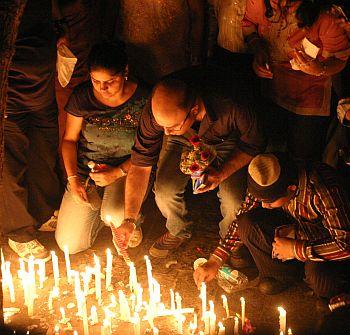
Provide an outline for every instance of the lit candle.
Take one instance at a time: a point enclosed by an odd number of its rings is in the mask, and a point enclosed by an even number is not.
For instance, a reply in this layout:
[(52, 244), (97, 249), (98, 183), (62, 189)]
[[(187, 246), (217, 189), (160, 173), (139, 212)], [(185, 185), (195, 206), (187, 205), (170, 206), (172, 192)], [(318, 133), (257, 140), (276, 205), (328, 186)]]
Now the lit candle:
[(110, 249), (108, 248), (106, 251), (106, 255), (107, 259), (106, 264), (106, 289), (109, 290), (111, 286), (112, 274), (112, 270), (113, 256)]
[(104, 319), (103, 324), (101, 327), (101, 335), (111, 335), (111, 326), (109, 321)]
[(55, 252), (56, 251), (51, 251), (52, 265), (53, 269), (54, 281), (54, 285), (57, 287), (59, 287), (59, 271), (58, 258)]
[(218, 335), (225, 335), (226, 330), (225, 329), (225, 328), (222, 323), (223, 322), (219, 322), (218, 324), (219, 328)]
[(204, 324), (204, 331), (205, 335), (209, 335), (210, 333), (210, 312), (208, 311), (206, 311), (202, 317)]
[(179, 334), (183, 334), (183, 323), (185, 322), (186, 318), (183, 314), (180, 314), (177, 316), (178, 328), (177, 330)]
[(143, 289), (139, 283), (137, 283), (137, 296), (136, 305), (135, 309), (137, 312), (141, 310), (142, 305)]
[(59, 335), (60, 329), (59, 325), (57, 323), (54, 328), (54, 333), (55, 335)]
[(130, 262), (129, 265), (129, 287), (131, 292), (136, 292), (137, 278), (135, 266), (133, 262)]
[(114, 294), (112, 294), (110, 295), (111, 301), (111, 302), (109, 306), (113, 308), (117, 306), (116, 298)]
[(179, 293), (177, 292), (176, 291), (175, 295), (176, 309), (178, 310), (182, 309), (182, 299)]
[(160, 288), (160, 284), (153, 278), (152, 277), (153, 281), (153, 300), (154, 304), (156, 304), (160, 303), (161, 299)]
[(136, 298), (135, 294), (131, 294), (130, 298), (131, 302), (131, 309), (134, 313), (135, 309)]
[(212, 300), (210, 300), (209, 303), (210, 308), (209, 310), (210, 330), (210, 335), (215, 335), (216, 333), (216, 316), (214, 310), (214, 304)]
[(75, 330), (73, 333), (73, 335), (78, 335), (78, 332)]
[(291, 328), (288, 328), (288, 330), (287, 334), (289, 335), (293, 335), (292, 330)]
[(94, 270), (95, 274), (95, 282), (96, 298), (99, 304), (101, 303), (101, 298), (102, 294), (101, 289), (101, 266), (98, 257), (95, 255), (94, 254), (95, 266)]
[(133, 321), (134, 335), (141, 335), (141, 331), (140, 318), (138, 313), (135, 313), (133, 318), (132, 321)]
[(159, 329), (155, 327), (153, 327), (153, 335), (158, 335), (159, 333)]
[(68, 247), (66, 244), (64, 247), (64, 254), (65, 258), (66, 268), (67, 279), (68, 283), (71, 283), (71, 266), (69, 252)]
[(36, 285), (35, 266), (35, 260), (33, 256), (31, 256), (29, 257), (28, 266), (28, 271), (30, 286), (30, 299), (33, 300), (35, 299), (36, 295)]
[(59, 288), (57, 287), (53, 287), (53, 288), (50, 292), (49, 294), (48, 307), (51, 313), (53, 310), (53, 300), (54, 298), (58, 298), (59, 294)]
[(75, 295), (78, 296), (78, 295), (81, 291), (80, 274), (78, 271), (71, 271), (72, 278), (74, 275), (74, 281)]
[(170, 300), (171, 300), (170, 304), (170, 308), (171, 310), (175, 310), (175, 295), (173, 289), (170, 289)]
[(201, 286), (200, 297), (202, 301), (202, 319), (205, 314), (206, 312), (206, 304), (207, 296), (206, 289), (206, 285), (203, 281), (201, 284)]
[(85, 296), (81, 291), (79, 294), (79, 302), (81, 306), (82, 313), (83, 327), (84, 335), (89, 335), (89, 329), (88, 322), (87, 309)]
[(283, 332), (283, 334), (286, 334), (286, 310), (284, 308), (280, 307), (278, 307), (279, 315), (279, 330)]
[(91, 325), (97, 324), (98, 322), (98, 316), (96, 306), (92, 305), (94, 306), (91, 306), (91, 312), (90, 317)]
[(5, 278), (7, 286), (9, 290), (11, 304), (15, 302), (15, 294), (14, 289), (13, 278), (11, 272), (11, 265), (9, 261), (6, 261), (5, 264), (6, 277)]
[(91, 267), (86, 267), (85, 272), (82, 273), (83, 283), (83, 285), (84, 295), (87, 296), (89, 292), (89, 284), (93, 270)]
[(60, 307), (61, 318), (60, 323), (66, 324), (68, 320), (67, 319), (65, 313), (65, 311), (63, 307)]
[(149, 292), (150, 303), (153, 303), (153, 289), (152, 266), (148, 256), (144, 256), (144, 258), (146, 262), (147, 276), (148, 280)]
[(119, 297), (120, 313), (121, 317), (120, 318), (125, 321), (129, 321), (130, 319), (130, 311), (129, 307), (128, 302), (123, 292), (124, 291), (119, 290), (118, 293)]
[(234, 335), (238, 335), (239, 334), (238, 330), (239, 326), (239, 320), (237, 316), (234, 318)]
[(42, 260), (37, 260), (38, 265), (39, 269), (38, 268), (39, 282), (39, 287), (41, 290), (44, 286), (44, 282), (46, 279), (46, 263), (45, 261), (41, 259)]
[(226, 314), (226, 318), (229, 318), (229, 314), (231, 314), (229, 312), (228, 301), (226, 296), (224, 295), (222, 295), (223, 307), (225, 310)]
[(241, 313), (242, 329), (242, 331), (245, 323), (245, 301), (244, 297), (242, 297), (240, 298), (241, 306)]

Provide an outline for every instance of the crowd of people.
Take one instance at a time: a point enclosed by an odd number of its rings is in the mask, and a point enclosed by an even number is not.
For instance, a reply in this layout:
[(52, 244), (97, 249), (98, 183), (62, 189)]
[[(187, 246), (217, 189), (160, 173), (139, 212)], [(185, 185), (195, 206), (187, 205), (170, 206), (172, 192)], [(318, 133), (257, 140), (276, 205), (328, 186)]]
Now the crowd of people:
[[(136, 247), (142, 242), (142, 205), (153, 187), (156, 204), (166, 220), (167, 231), (154, 242), (149, 251), (150, 256), (164, 258), (190, 239), (195, 226), (186, 203), (185, 190), (191, 177), (180, 171), (181, 153), (192, 148), (188, 138), (195, 136), (216, 152), (216, 159), (205, 172), (200, 194), (218, 189), (222, 219), (219, 224), (221, 240), (207, 262), (193, 273), (196, 284), (212, 280), (226, 261), (236, 268), (254, 263), (259, 270), (259, 290), (265, 294), (278, 294), (303, 277), (316, 295), (326, 300), (350, 290), (350, 205), (347, 195), (348, 190), (338, 174), (348, 174), (349, 155), (350, 94), (349, 79), (350, 25), (345, 12), (350, 9), (343, 1), (307, 0), (179, 0), (98, 1), (88, 0), (28, 0), (21, 21), (9, 77), (5, 130), (4, 193), (1, 199), (1, 227), (12, 250), (25, 260), (31, 256), (48, 260), (51, 254), (36, 238), (37, 230), (54, 230), (57, 243), (61, 250), (66, 245), (72, 255), (90, 248), (104, 225), (112, 226), (112, 239), (117, 249)], [(55, 77), (56, 45), (66, 45), (78, 59), (71, 81), (64, 89)]]

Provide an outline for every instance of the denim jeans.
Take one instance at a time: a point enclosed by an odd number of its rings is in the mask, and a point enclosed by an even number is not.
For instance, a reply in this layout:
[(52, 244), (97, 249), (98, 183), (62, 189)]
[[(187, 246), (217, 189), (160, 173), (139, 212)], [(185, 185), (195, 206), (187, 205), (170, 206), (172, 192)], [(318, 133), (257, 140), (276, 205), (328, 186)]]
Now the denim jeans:
[[(124, 204), (125, 184), (126, 176), (103, 188), (99, 188), (98, 190), (102, 199), (101, 208), (94, 210), (89, 206), (85, 204), (81, 204), (75, 201), (70, 191), (69, 187), (64, 194), (59, 213), (57, 227), (55, 237), (58, 245), (62, 250), (66, 244), (70, 253), (73, 254), (83, 251), (91, 247), (100, 231), (106, 223), (104, 222), (107, 215), (110, 215), (111, 221), (115, 226), (119, 226), (122, 222), (124, 218)], [(140, 225), (141, 217), (136, 224)]]
[[(166, 219), (166, 226), (169, 232), (175, 236), (189, 238), (193, 232), (191, 232), (193, 223), (189, 214), (184, 196), (187, 183), (190, 181), (190, 176), (182, 173), (179, 167), (182, 152), (189, 144), (185, 138), (178, 136), (169, 136), (166, 147), (163, 152), (159, 162), (154, 190), (156, 203), (162, 214)], [(219, 190), (218, 195), (221, 205), (220, 207), (223, 218), (219, 224), (220, 228), (220, 235), (223, 237), (226, 233), (231, 223), (236, 217), (236, 213), (244, 197), (246, 190), (246, 167), (233, 174), (219, 185)], [(231, 154), (236, 145), (234, 139), (228, 139), (215, 146), (218, 164), (221, 165)]]

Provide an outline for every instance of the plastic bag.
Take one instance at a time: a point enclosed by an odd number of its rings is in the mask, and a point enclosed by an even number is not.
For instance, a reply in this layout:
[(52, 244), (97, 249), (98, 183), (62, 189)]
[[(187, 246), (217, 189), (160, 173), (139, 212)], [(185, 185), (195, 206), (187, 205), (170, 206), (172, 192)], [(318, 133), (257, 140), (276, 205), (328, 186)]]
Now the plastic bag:
[(68, 47), (63, 44), (58, 47), (57, 52), (57, 61), (56, 65), (58, 74), (58, 80), (60, 84), (62, 87), (66, 87), (70, 81), (71, 78), (74, 70), (77, 59), (74, 55), (68, 48)]

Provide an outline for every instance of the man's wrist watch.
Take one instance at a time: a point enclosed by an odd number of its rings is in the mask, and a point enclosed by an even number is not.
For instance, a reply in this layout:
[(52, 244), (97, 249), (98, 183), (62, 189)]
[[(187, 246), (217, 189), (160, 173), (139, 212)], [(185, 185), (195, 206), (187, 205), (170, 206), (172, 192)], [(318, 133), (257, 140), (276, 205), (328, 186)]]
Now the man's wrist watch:
[(136, 219), (132, 218), (125, 218), (123, 221), (123, 223), (128, 223), (132, 224), (134, 229), (136, 229)]

